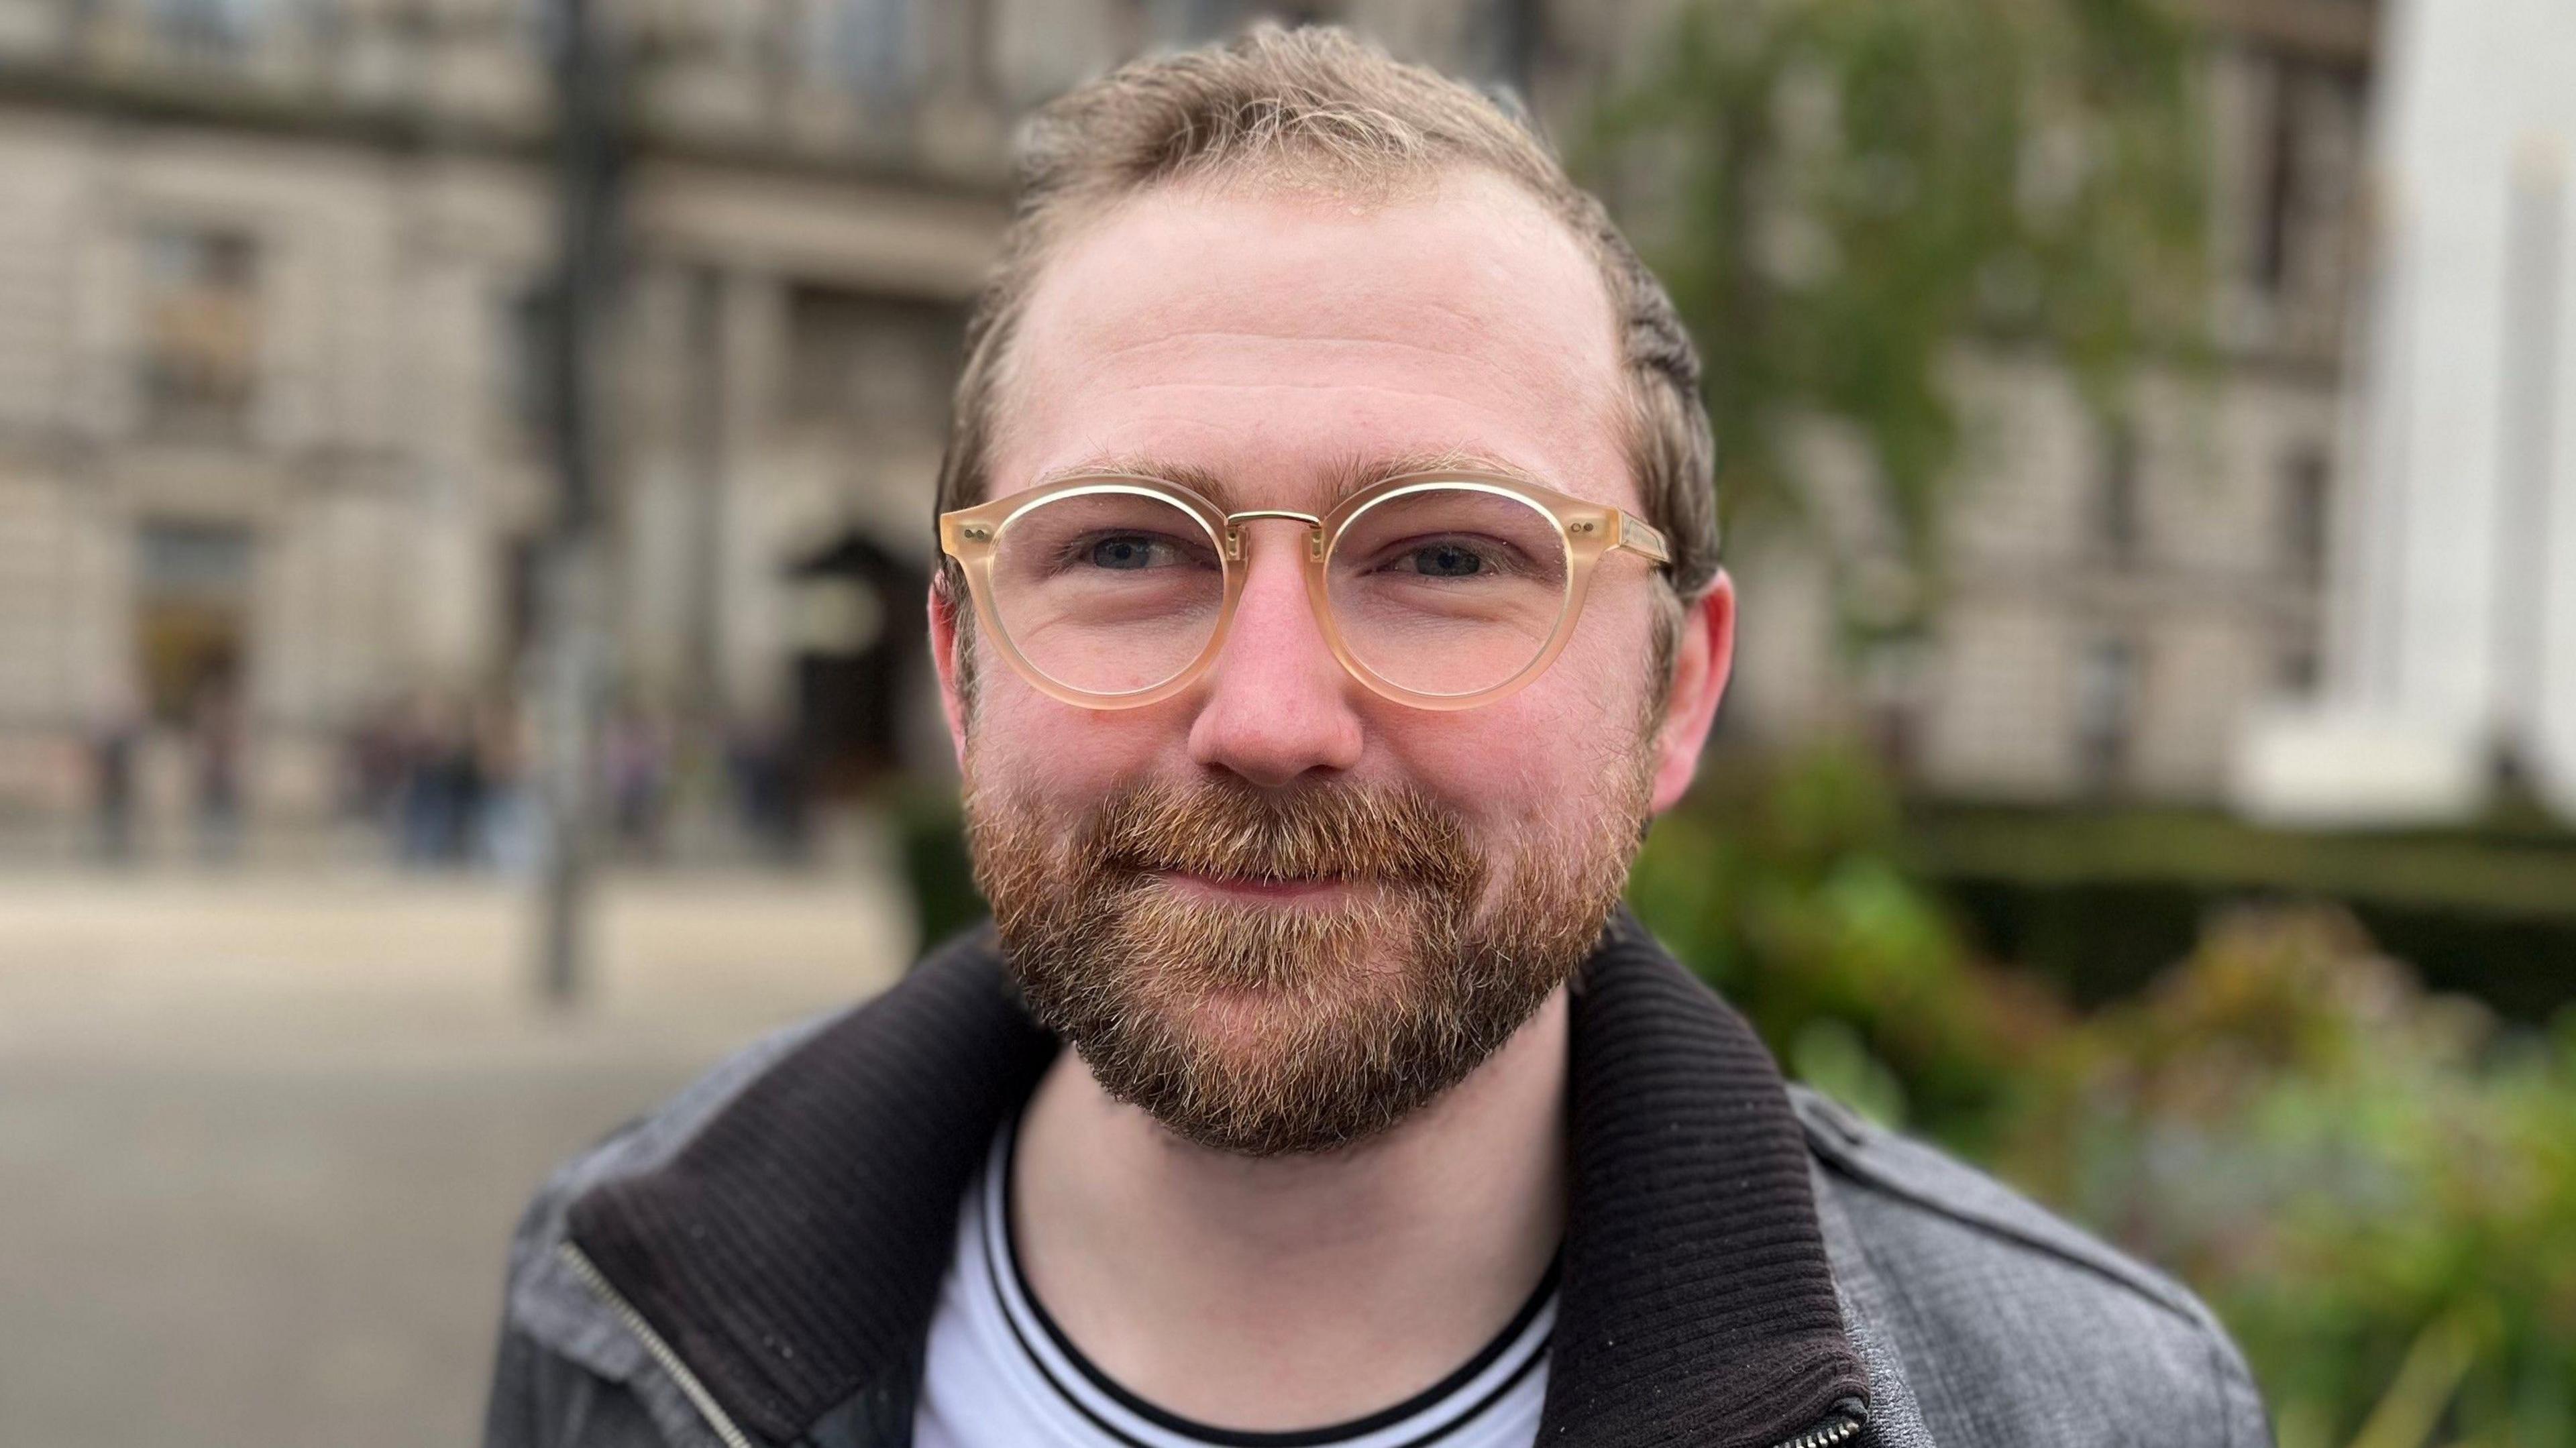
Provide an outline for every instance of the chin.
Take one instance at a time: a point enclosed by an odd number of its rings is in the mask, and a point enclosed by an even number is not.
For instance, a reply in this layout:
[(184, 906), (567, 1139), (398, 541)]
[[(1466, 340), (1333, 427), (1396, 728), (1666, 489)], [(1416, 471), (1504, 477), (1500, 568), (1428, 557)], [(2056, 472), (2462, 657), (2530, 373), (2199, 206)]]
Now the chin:
[(1195, 986), (1167, 996), (1165, 1011), (1174, 1035), (1196, 1043), (1210, 1056), (1236, 1059), (1313, 1046), (1313, 1036), (1339, 1029), (1357, 1029), (1370, 1020), (1383, 1018), (1398, 1009), (1400, 980), (1391, 967), (1337, 961), (1304, 979), (1241, 985)]

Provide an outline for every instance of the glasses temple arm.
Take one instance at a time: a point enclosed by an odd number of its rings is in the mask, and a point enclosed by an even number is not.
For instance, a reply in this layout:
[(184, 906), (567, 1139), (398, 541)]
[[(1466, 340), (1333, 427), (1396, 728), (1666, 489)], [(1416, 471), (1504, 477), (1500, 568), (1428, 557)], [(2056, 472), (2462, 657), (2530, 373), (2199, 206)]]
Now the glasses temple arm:
[(1659, 564), (1669, 565), (1672, 561), (1670, 550), (1664, 534), (1654, 526), (1620, 511), (1613, 546), (1636, 552)]

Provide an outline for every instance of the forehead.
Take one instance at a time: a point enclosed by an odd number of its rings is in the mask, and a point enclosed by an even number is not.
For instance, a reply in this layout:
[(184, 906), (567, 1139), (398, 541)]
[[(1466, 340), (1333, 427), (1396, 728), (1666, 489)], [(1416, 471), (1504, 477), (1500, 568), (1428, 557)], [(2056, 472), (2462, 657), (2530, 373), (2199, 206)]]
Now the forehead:
[(1316, 189), (1178, 186), (1132, 198), (1073, 237), (1045, 267), (1019, 324), (993, 457), (992, 493), (1007, 493), (1073, 469), (1153, 466), (1221, 483), (1227, 507), (1323, 507), (1334, 489), (1386, 459), (1462, 454), (1489, 458), (1578, 496), (1636, 506), (1621, 447), (1618, 336), (1600, 270), (1567, 227), (1518, 186), (1490, 173), (1461, 171), (1387, 197), (1356, 199)]

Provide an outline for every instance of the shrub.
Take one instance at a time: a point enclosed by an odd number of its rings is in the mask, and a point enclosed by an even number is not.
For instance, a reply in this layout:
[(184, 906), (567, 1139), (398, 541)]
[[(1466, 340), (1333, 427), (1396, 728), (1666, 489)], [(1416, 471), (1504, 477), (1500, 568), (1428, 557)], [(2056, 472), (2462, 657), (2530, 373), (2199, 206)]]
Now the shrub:
[(2244, 1347), (2276, 1416), (2281, 1448), (2415, 1448), (2428, 1444), (2566, 1448), (2576, 1445), (2576, 1010), (2552, 1032), (2508, 1031), (2473, 1002), (2426, 994), (2406, 967), (2379, 954), (2347, 913), (2324, 905), (2241, 908), (2214, 918), (2196, 948), (2135, 997), (2079, 1019), (2030, 976), (1977, 959), (1942, 899), (1903, 868), (1902, 823), (1881, 780), (1856, 757), (1828, 751), (1711, 791), (1658, 823), (1632, 881), (1631, 900), (1650, 927), (1743, 1009), (1793, 1072), (1876, 1117), (1933, 1135), (2116, 1242), (2181, 1274), (2206, 1297)]

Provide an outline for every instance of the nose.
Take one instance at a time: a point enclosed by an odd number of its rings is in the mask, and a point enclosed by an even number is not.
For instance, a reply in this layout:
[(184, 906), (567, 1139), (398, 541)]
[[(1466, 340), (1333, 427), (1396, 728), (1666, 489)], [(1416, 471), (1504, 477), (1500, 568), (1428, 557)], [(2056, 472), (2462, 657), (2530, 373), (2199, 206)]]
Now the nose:
[(1353, 691), (1360, 687), (1332, 655), (1312, 614), (1298, 558), (1307, 545), (1306, 532), (1281, 521), (1244, 529), (1247, 573), (1225, 643), (1205, 682), (1205, 696), (1188, 736), (1191, 758), (1200, 766), (1227, 770), (1262, 788), (1280, 788), (1312, 770), (1346, 771), (1360, 760), (1362, 730)]

